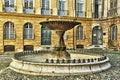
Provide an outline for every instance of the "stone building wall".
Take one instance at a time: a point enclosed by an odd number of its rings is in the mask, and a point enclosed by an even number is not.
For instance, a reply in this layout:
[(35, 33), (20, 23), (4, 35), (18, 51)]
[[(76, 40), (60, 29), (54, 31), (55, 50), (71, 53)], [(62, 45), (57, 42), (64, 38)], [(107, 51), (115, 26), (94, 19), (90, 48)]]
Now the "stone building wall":
[[(110, 4), (110, 0), (103, 0), (104, 2), (103, 11), (103, 17), (99, 19), (93, 19), (94, 7), (94, 0), (84, 0), (84, 12), (85, 17), (80, 17), (80, 18), (75, 16), (75, 0), (67, 0), (67, 5), (66, 7), (68, 11), (67, 12), (67, 16), (61, 16), (61, 17), (57, 15), (58, 13), (58, 5), (57, 1), (59, 0), (49, 0), (51, 1), (50, 3), (51, 13), (49, 16), (41, 15), (42, 1), (43, 0), (34, 0), (34, 13), (32, 14), (24, 14), (23, 11), (24, 6), (23, 3), (24, 0), (15, 0), (15, 4), (16, 12), (4, 12), (4, 6), (3, 8), (4, 2), (4, 0), (0, 0), (0, 38), (0, 52), (4, 52), (4, 46), (7, 45), (14, 45), (15, 47), (15, 52), (22, 51), (24, 50), (24, 46), (27, 45), (33, 45), (34, 50), (36, 50), (40, 49), (45, 46), (42, 46), (41, 43), (41, 26), (39, 23), (43, 21), (50, 20), (54, 20), (59, 19), (64, 20), (75, 20), (79, 22), (81, 22), (81, 24), (83, 27), (84, 35), (84, 39), (82, 40), (77, 40), (76, 37), (76, 30), (77, 26), (76, 26), (72, 29), (67, 31), (66, 34), (65, 45), (66, 43), (67, 48), (78, 48), (75, 46), (79, 45), (83, 45), (84, 48), (88, 48), (88, 47), (92, 46), (92, 31), (95, 26), (99, 26), (102, 27), (103, 33), (102, 46), (108, 48), (110, 48), (109, 41), (108, 36), (109, 38), (109, 29), (112, 24), (115, 24), (117, 27), (117, 40), (111, 42), (117, 46), (115, 47), (119, 49), (120, 42), (120, 30), (119, 32), (120, 21), (119, 16), (111, 18), (106, 17), (108, 16), (107, 11), (109, 10)], [(3, 35), (4, 29), (3, 31), (3, 26), (5, 22), (7, 22), (9, 21), (13, 23), (14, 23), (15, 29), (15, 37), (17, 37), (13, 40), (4, 40)], [(30, 22), (33, 26), (34, 30), (34, 39), (32, 40), (24, 40), (23, 37), (23, 26), (26, 22)], [(52, 37), (51, 42), (52, 40), (50, 47), (52, 47), (55, 45), (57, 37), (54, 31), (52, 31)], [(119, 13), (119, 10), (118, 11)]]

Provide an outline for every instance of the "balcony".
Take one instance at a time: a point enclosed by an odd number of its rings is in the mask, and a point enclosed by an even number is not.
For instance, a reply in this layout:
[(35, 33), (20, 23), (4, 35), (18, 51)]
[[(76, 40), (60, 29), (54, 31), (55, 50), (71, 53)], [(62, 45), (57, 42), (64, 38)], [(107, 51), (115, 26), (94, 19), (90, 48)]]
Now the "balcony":
[(109, 18), (110, 17), (114, 17), (118, 15), (116, 7), (115, 9), (112, 9), (108, 10), (107, 14)]
[(85, 15), (84, 11), (76, 11), (76, 17), (85, 17), (85, 16), (84, 13)]
[(16, 6), (12, 5), (3, 5), (3, 11), (6, 12), (16, 12)]
[(51, 15), (52, 13), (52, 9), (48, 9), (42, 8), (41, 10), (41, 14), (44, 15)]
[(24, 13), (27, 14), (31, 14), (35, 13), (34, 8), (30, 7), (24, 7), (23, 10)]
[(68, 14), (68, 10), (58, 10), (58, 16), (67, 16)]

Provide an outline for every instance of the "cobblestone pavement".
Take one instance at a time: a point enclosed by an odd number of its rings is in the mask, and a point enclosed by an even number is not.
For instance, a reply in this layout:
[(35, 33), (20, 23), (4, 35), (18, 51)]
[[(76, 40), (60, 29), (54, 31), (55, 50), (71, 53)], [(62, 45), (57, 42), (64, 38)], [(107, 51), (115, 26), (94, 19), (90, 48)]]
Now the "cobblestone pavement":
[(120, 80), (120, 53), (114, 54), (115, 53), (111, 53), (107, 54), (104, 54), (110, 58), (110, 62), (112, 65), (112, 67), (108, 70), (103, 72), (91, 74), (86, 75), (72, 76), (73, 75), (69, 76), (63, 76), (59, 77), (49, 76), (34, 76), (26, 75), (18, 73), (15, 72), (9, 69), (9, 65), (11, 61), (11, 57), (12, 59), (13, 55), (0, 55), (0, 80)]

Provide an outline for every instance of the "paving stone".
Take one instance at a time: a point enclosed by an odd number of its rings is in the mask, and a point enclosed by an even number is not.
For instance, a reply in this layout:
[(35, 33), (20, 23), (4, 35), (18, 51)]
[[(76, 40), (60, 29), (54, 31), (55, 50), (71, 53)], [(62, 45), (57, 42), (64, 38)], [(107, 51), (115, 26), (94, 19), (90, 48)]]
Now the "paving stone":
[(26, 75), (18, 73), (17, 73), (13, 71), (6, 67), (9, 67), (10, 61), (11, 63), (11, 57), (12, 59), (13, 55), (0, 55), (0, 80), (120, 80), (120, 53), (116, 54), (112, 53), (108, 54), (103, 54), (109, 57), (110, 59), (110, 63), (112, 64), (112, 68), (108, 70), (98, 73), (84, 75), (74, 76), (73, 75), (69, 76), (61, 76), (57, 77), (53, 76), (36, 76)]

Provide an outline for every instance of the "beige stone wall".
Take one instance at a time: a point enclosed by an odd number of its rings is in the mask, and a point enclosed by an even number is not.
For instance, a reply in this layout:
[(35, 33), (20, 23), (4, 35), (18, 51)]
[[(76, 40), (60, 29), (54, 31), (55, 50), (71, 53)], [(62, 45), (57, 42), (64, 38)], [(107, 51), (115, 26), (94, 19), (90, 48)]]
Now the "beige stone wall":
[[(98, 25), (102, 27), (103, 29), (103, 34), (104, 32), (103, 39), (103, 46), (108, 48), (109, 47), (108, 42), (108, 37), (109, 33), (108, 31), (111, 24), (116, 24), (118, 29), (117, 42), (118, 45), (120, 45), (120, 30), (119, 25), (120, 27), (120, 21), (118, 17), (115, 18), (104, 19), (98, 20), (92, 19), (92, 13), (94, 9), (93, 4), (93, 0), (84, 0), (84, 10), (86, 13), (86, 18), (75, 18), (75, 4), (74, 6), (75, 0), (67, 0), (67, 4), (66, 8), (68, 11), (68, 15), (65, 17), (61, 17), (60, 19), (57, 15), (58, 4), (57, 0), (51, 0), (50, 4), (51, 2), (50, 8), (52, 9), (51, 16), (45, 16), (41, 15), (42, 1), (43, 0), (34, 0), (34, 4), (35, 14), (25, 14), (23, 13), (23, 9), (24, 5), (23, 4), (23, 0), (15, 0), (16, 11), (18, 12), (14, 13), (7, 13), (3, 12), (3, 6), (4, 0), (0, 0), (0, 36), (0, 52), (4, 52), (4, 46), (7, 45), (13, 45), (15, 46), (15, 50), (16, 52), (21, 51), (23, 51), (24, 45), (33, 45), (35, 51), (36, 50), (41, 49), (42, 45), (41, 44), (41, 26), (39, 23), (48, 19), (51, 20), (61, 19), (64, 20), (72, 20), (76, 19), (76, 21), (79, 21), (83, 27), (84, 35), (84, 39), (82, 40), (76, 40), (76, 26), (72, 29), (66, 32), (67, 40), (66, 38), (65, 43), (68, 49), (69, 48), (76, 48), (76, 45), (84, 45), (84, 49), (85, 48), (89, 47), (92, 43), (92, 30), (94, 26)], [(13, 22), (15, 26), (15, 32), (16, 36), (15, 40), (4, 40), (3, 37), (3, 26), (5, 22), (7, 22), (8, 21)], [(27, 22), (33, 23), (32, 24), (34, 28), (34, 39), (32, 40), (23, 40), (23, 25)], [(107, 16), (107, 10), (109, 10), (110, 5), (109, 1), (111, 0), (104, 0), (104, 17), (106, 18)], [(54, 31), (52, 31), (52, 41), (50, 47), (51, 47), (55, 46), (57, 37)]]
[[(4, 46), (7, 45), (13, 45), (15, 46), (15, 50), (16, 52), (20, 51), (24, 51), (23, 50), (24, 45), (32, 45), (34, 46), (34, 50), (36, 50), (41, 49), (42, 45), (41, 44), (41, 25), (39, 24), (41, 21), (45, 21), (48, 17), (50, 21), (51, 20), (59, 19), (58, 17), (54, 16), (48, 16), (36, 15), (26, 14), (28, 15), (24, 14), (19, 14), (13, 13), (15, 14), (7, 13), (0, 13), (0, 43), (1, 43), (0, 46), (0, 52), (3, 52), (4, 50)], [(77, 26), (72, 29), (67, 31), (66, 33), (67, 39), (66, 38), (65, 43), (68, 49), (69, 48), (76, 48), (76, 45), (84, 45), (84, 49), (85, 48), (89, 47), (92, 43), (92, 30), (94, 26), (98, 25), (102, 27), (103, 29), (103, 46), (105, 47), (109, 47), (108, 42), (108, 36), (109, 32), (108, 31), (109, 27), (113, 24), (116, 24), (118, 28), (118, 34), (117, 38), (118, 36), (117, 42), (119, 46), (120, 44), (119, 39), (120, 41), (120, 35), (119, 37), (120, 33), (119, 28), (120, 25), (119, 18), (115, 18), (107, 19), (92, 21), (92, 19), (86, 18), (81, 18), (83, 19), (77, 18), (76, 21), (81, 22), (81, 24), (83, 27), (84, 35), (84, 39), (82, 40), (76, 40), (76, 30)], [(16, 36), (15, 40), (4, 40), (3, 37), (3, 26), (5, 22), (7, 22), (8, 21), (13, 22), (15, 26), (15, 32)], [(23, 40), (23, 27), (25, 23), (26, 23), (29, 22), (33, 25), (34, 31), (34, 39), (32, 40)], [(52, 33), (52, 42), (51, 47), (54, 47), (56, 43), (57, 36), (53, 30)], [(62, 17), (61, 20), (72, 20), (75, 18), (73, 17)]]
[[(24, 51), (23, 50), (24, 45), (32, 45), (34, 46), (34, 50), (40, 49), (41, 45), (41, 25), (39, 24), (41, 21), (45, 21), (48, 17), (50, 21), (51, 20), (58, 19), (58, 17), (54, 16), (48, 16), (44, 17), (40, 15), (33, 15), (29, 14), (29, 15), (24, 14), (8, 13), (0, 13), (0, 27), (1, 25), (0, 30), (0, 32), (2, 35), (0, 35), (0, 43), (1, 41), (0, 47), (1, 45), (0, 50), (0, 52), (2, 52), (5, 50), (3, 49), (5, 45), (13, 45), (15, 46), (15, 50), (16, 52), (20, 51)], [(66, 38), (65, 43), (67, 47), (67, 48), (71, 48), (76, 47), (76, 44), (82, 44), (86, 46), (86, 44), (87, 44), (91, 41), (89, 41), (90, 39), (87, 40), (88, 37), (86, 36), (88, 35), (84, 36), (86, 37), (84, 40), (77, 41), (76, 38), (76, 27), (74, 28), (74, 32), (73, 34), (73, 29), (67, 31), (66, 33), (67, 39)], [(16, 36), (15, 40), (4, 40), (3, 38), (3, 26), (5, 22), (6, 22), (9, 21), (13, 23), (14, 23), (15, 29), (15, 36)], [(34, 31), (34, 39), (32, 40), (23, 40), (23, 27), (25, 23), (26, 23), (29, 22), (33, 25)], [(85, 33), (84, 34), (87, 34), (89, 33), (86, 33), (86, 29), (85, 28), (88, 27), (90, 28), (91, 27), (90, 24), (93, 22), (91, 21), (85, 21), (88, 19), (77, 19), (77, 21), (81, 22), (83, 24), (84, 28), (85, 32), (84, 30)], [(52, 43), (51, 47), (53, 47), (56, 43), (57, 36), (53, 30), (52, 33), (52, 40), (51, 44)], [(71, 17), (62, 17), (61, 19), (69, 20), (73, 20), (75, 18)], [(89, 26), (85, 24), (87, 23), (90, 25)], [(73, 36), (74, 34), (74, 37)], [(74, 39), (74, 42), (73, 40)]]

